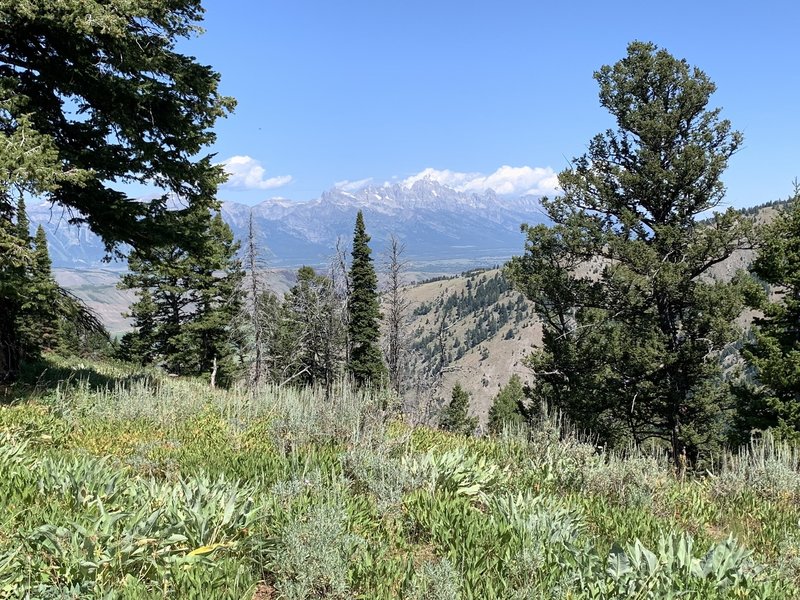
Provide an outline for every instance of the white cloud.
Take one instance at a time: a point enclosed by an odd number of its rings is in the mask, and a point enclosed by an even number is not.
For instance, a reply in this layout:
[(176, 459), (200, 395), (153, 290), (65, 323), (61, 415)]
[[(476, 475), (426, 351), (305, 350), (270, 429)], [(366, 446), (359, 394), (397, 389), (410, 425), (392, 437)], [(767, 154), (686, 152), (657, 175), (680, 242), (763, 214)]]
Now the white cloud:
[(490, 189), (501, 195), (552, 195), (558, 191), (558, 185), (557, 174), (549, 167), (531, 167), (527, 166), (515, 167), (505, 165), (488, 175), (475, 172), (469, 173), (427, 168), (419, 173), (405, 179), (402, 184), (408, 187), (420, 180), (429, 179), (462, 192), (484, 192)]
[(365, 187), (373, 181), (372, 177), (354, 181), (345, 180), (333, 183), (335, 187), (341, 190), (350, 192), (358, 190)]
[(229, 178), (225, 184), (225, 188), (243, 190), (264, 190), (277, 188), (286, 185), (292, 181), (292, 177), (287, 175), (265, 178), (266, 171), (259, 161), (245, 155), (246, 156), (233, 156), (221, 162)]

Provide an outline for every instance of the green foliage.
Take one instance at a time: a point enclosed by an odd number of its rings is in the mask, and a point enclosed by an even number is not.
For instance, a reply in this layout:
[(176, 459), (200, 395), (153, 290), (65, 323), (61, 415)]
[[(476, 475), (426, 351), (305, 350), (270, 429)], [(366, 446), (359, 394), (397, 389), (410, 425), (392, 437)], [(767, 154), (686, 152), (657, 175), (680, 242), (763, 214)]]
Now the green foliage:
[(290, 598), (570, 598), (580, 600), (619, 598), (688, 598), (696, 600), (800, 598), (796, 523), (800, 518), (798, 454), (785, 444), (766, 440), (729, 457), (708, 478), (677, 480), (663, 454), (608, 452), (582, 440), (556, 415), (542, 408), (531, 428), (478, 439), (386, 421), (380, 394), (338, 388), (327, 400), (323, 389), (265, 386), (255, 392), (235, 389), (210, 390), (202, 381), (168, 379), (160, 371), (134, 372), (122, 365), (56, 362), (49, 367), (60, 384), (36, 401), (0, 408), (0, 493), (6, 509), (0, 515), (0, 598), (194, 598), (251, 598), (263, 595)]
[(793, 197), (772, 223), (763, 228), (758, 256), (750, 269), (762, 281), (773, 287), (777, 296), (771, 300), (762, 295), (757, 305), (763, 312), (763, 316), (755, 320), (753, 341), (745, 346), (742, 354), (753, 370), (754, 383), (740, 387), (739, 427), (744, 437), (753, 429), (773, 428), (780, 437), (800, 441), (800, 238), (800, 186)]
[(135, 289), (138, 299), (131, 305), (130, 312), (136, 331), (125, 336), (120, 347), (120, 357), (146, 364), (160, 362), (172, 373), (197, 375), (211, 372), (217, 364), (220, 382), (229, 383), (236, 373), (236, 349), (232, 343), (232, 324), (240, 309), (239, 284), (243, 275), (241, 264), (236, 254), (240, 245), (234, 239), (230, 228), (218, 213), (213, 216), (204, 213), (196, 216), (197, 227), (204, 232), (202, 246), (196, 254), (176, 246), (152, 248), (146, 252), (134, 251), (129, 258), (129, 272), (123, 276), (120, 285), (124, 289)]
[[(512, 289), (511, 283), (501, 271), (491, 275), (480, 271), (465, 274), (469, 277), (466, 281), (465, 290), (454, 291), (435, 302), (424, 302), (415, 308), (413, 316), (431, 315), (433, 326), (423, 335), (421, 327), (410, 348), (420, 357), (417, 369), (437, 373), (455, 358), (456, 360), (499, 332), (510, 323), (519, 323), (527, 314), (528, 306), (523, 296)], [(460, 334), (453, 340), (450, 326), (460, 319), (468, 325), (461, 338)], [(505, 339), (513, 338), (516, 330), (513, 326), (506, 331)], [(446, 347), (452, 339), (455, 355)]]
[(377, 292), (377, 279), (368, 243), (371, 239), (366, 232), (362, 211), (358, 211), (354, 233), (352, 255), (352, 264), (349, 272), (350, 286), (350, 295), (348, 301), (349, 316), (348, 327), (348, 337), (350, 348), (348, 371), (358, 384), (379, 384), (386, 373), (379, 345), (380, 332), (379, 323), (381, 317)]
[[(35, 262), (43, 267), (43, 244), (36, 242), (37, 252), (31, 254), (22, 199), (26, 196), (50, 201), (67, 209), (73, 222), (85, 223), (101, 236), (110, 252), (121, 241), (143, 250), (155, 244), (179, 244), (197, 249), (202, 245), (203, 231), (193, 227), (192, 214), (214, 207), (216, 187), (224, 178), (222, 167), (200, 152), (214, 141), (213, 122), (233, 109), (234, 101), (217, 93), (219, 77), (213, 70), (176, 51), (177, 40), (195, 35), (203, 11), (198, 0), (180, 0), (176, 2), (134, 0), (49, 2), (1, 0), (0, 5), (0, 203), (0, 379), (14, 379), (21, 359), (41, 346), (52, 348), (55, 328), (52, 320), (40, 321), (54, 305), (51, 280), (38, 276), (26, 282)], [(157, 187), (160, 194), (146, 203), (117, 190), (117, 182), (136, 182)], [(184, 209), (168, 210), (168, 198), (178, 197), (186, 204)], [(24, 298), (36, 298), (35, 305), (21, 307)], [(45, 336), (38, 338), (33, 335), (41, 324)], [(38, 339), (40, 343), (33, 349), (24, 347)], [(30, 295), (22, 282), (33, 284)]]
[(633, 42), (624, 59), (595, 73), (600, 89), (600, 102), (615, 119), (618, 127), (592, 138), (588, 151), (558, 176), (563, 195), (542, 202), (554, 225), (526, 226), (526, 254), (511, 261), (506, 272), (534, 304), (544, 323), (543, 349), (533, 355), (529, 363), (534, 372), (534, 396), (564, 411), (573, 422), (612, 444), (639, 443), (654, 437), (670, 444), (676, 461), (685, 447), (691, 459), (723, 442), (728, 404), (717, 356), (738, 336), (734, 324), (744, 305), (739, 280), (727, 283), (715, 280), (710, 269), (737, 249), (749, 235), (749, 222), (731, 209), (699, 226), (695, 216), (719, 206), (725, 190), (720, 178), (729, 158), (740, 146), (743, 138), (707, 104), (716, 87), (703, 72), (649, 43)]
[(186, 201), (190, 208), (210, 207), (223, 171), (207, 157), (196, 158), (203, 148), (214, 141), (213, 123), (232, 109), (233, 101), (217, 93), (219, 77), (213, 70), (175, 51), (178, 40), (196, 35), (203, 10), (196, 0), (182, 0), (174, 3), (137, 1), (87, 2), (72, 0), (60, 4), (6, 1), (0, 3), (3, 55), (0, 59), (0, 95), (2, 196), (9, 182), (72, 209), (110, 244), (119, 240), (147, 247), (154, 241), (190, 241), (182, 219), (187, 211), (167, 212), (165, 196), (143, 203), (112, 188), (116, 180), (151, 182)]
[(280, 308), (266, 319), (272, 319), (275, 324), (271, 333), (268, 352), (272, 358), (272, 379), (280, 383), (288, 380), (300, 384), (315, 384), (330, 389), (343, 374), (346, 336), (342, 303), (338, 297), (330, 278), (316, 273), (312, 267), (304, 266), (298, 270), (296, 283), (286, 295)]
[(468, 416), (470, 397), (469, 393), (461, 387), (460, 383), (456, 383), (452, 391), (451, 400), (449, 404), (442, 409), (439, 419), (439, 427), (444, 430), (465, 435), (471, 435), (475, 430), (477, 426), (477, 418)]
[(497, 433), (507, 426), (521, 426), (525, 421), (525, 395), (522, 382), (518, 375), (513, 374), (506, 386), (500, 391), (494, 399), (489, 412), (489, 427), (490, 431)]
[(323, 505), (309, 509), (309, 514), (299, 515), (298, 519), (288, 524), (278, 533), (280, 541), (273, 554), (274, 560), (269, 565), (275, 579), (276, 590), (287, 600), (298, 600), (317, 597), (337, 599), (351, 598), (353, 594), (348, 581), (348, 566), (361, 539), (347, 532), (347, 516), (341, 508), (334, 505)]
[(32, 264), (27, 280), (25, 299), (20, 306), (20, 313), (17, 327), (20, 337), (23, 356), (36, 357), (40, 351), (53, 349), (58, 345), (59, 325), (59, 302), (58, 285), (53, 278), (45, 231), (40, 224), (32, 243)]
[[(108, 334), (95, 315), (76, 297), (58, 285), (53, 276), (45, 231), (40, 224), (34, 237), (30, 237), (24, 197), (20, 197), (14, 209), (8, 204), (6, 214), (0, 213), (0, 237), (10, 244), (0, 259), (0, 304), (3, 309), (0, 315), (0, 379), (16, 377), (24, 362), (34, 363), (40, 358), (41, 352), (50, 350), (71, 351), (72, 339), (82, 335), (85, 341), (91, 336), (93, 348), (105, 348), (108, 344)], [(10, 221), (12, 214), (16, 214), (16, 224)], [(85, 350), (91, 344), (85, 343), (80, 346)]]

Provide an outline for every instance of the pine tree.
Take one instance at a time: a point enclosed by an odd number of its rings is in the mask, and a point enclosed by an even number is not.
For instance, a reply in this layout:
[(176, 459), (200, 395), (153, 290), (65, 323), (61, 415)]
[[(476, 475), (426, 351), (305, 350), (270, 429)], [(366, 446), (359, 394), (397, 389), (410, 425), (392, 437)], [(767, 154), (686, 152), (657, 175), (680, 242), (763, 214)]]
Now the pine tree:
[(184, 359), (190, 373), (211, 373), (216, 365), (219, 371), (219, 379), (224, 385), (231, 382), (237, 371), (237, 350), (232, 333), (233, 324), (242, 307), (241, 283), (245, 275), (241, 263), (237, 255), (240, 245), (235, 239), (230, 227), (223, 220), (219, 212), (211, 218), (206, 246), (201, 257), (191, 257), (190, 266), (191, 296), (195, 311), (190, 321), (181, 333), (182, 342), (188, 353)]
[(525, 423), (525, 395), (522, 381), (518, 375), (514, 374), (494, 399), (489, 412), (489, 428), (492, 433), (501, 433), (505, 426), (518, 426)]
[(464, 390), (460, 383), (456, 383), (452, 391), (451, 400), (449, 404), (442, 410), (439, 422), (439, 427), (443, 430), (465, 435), (471, 435), (475, 430), (477, 426), (477, 418), (468, 416), (470, 397), (468, 392)]
[(157, 359), (157, 340), (156, 336), (157, 328), (157, 317), (158, 309), (148, 288), (136, 289), (137, 300), (131, 305), (129, 316), (134, 318), (135, 331), (127, 332), (122, 336), (117, 354), (120, 359), (145, 365), (153, 364)]
[(731, 255), (748, 236), (749, 222), (731, 209), (701, 224), (696, 218), (719, 205), (725, 193), (720, 177), (728, 161), (741, 144), (743, 137), (707, 105), (715, 86), (704, 73), (649, 43), (633, 42), (625, 59), (596, 73), (601, 103), (617, 121), (617, 127), (593, 138), (588, 151), (558, 176), (562, 195), (542, 203), (554, 226), (527, 227), (526, 256), (512, 260), (508, 269), (511, 279), (533, 302), (544, 323), (543, 349), (532, 357), (534, 396), (565, 412), (575, 425), (597, 433), (608, 443), (642, 442), (656, 437), (670, 445), (676, 462), (685, 448), (691, 455), (722, 442), (732, 400), (725, 395), (718, 354), (739, 335), (734, 324), (743, 307), (741, 285), (714, 280), (709, 269)]
[(282, 354), (291, 365), (292, 377), (299, 383), (320, 385), (330, 392), (334, 383), (341, 375), (344, 351), (344, 330), (341, 315), (341, 307), (335, 295), (331, 278), (317, 274), (312, 267), (305, 266), (298, 269), (297, 282), (285, 296), (284, 303), (281, 339), (291, 344), (291, 348), (284, 348)]
[(780, 438), (800, 441), (800, 188), (796, 184), (795, 194), (785, 209), (762, 232), (762, 242), (756, 259), (750, 269), (763, 282), (773, 287), (776, 296), (771, 301), (762, 291), (755, 306), (763, 311), (763, 317), (756, 319), (754, 325), (754, 341), (745, 346), (742, 354), (752, 368), (755, 381), (736, 390), (741, 400), (737, 424), (741, 437), (739, 441), (746, 441), (751, 430), (772, 428)]
[(31, 242), (30, 231), (30, 223), (26, 207), (24, 196), (21, 195), (17, 203), (16, 216), (16, 236), (25, 246), (30, 247)]
[(23, 360), (31, 360), (37, 358), (42, 350), (53, 348), (57, 345), (59, 312), (58, 286), (53, 278), (45, 231), (41, 225), (38, 226), (35, 237), (31, 238), (29, 231), (30, 223), (27, 215), (24, 197), (20, 197), (17, 205), (15, 234), (20, 248), (26, 252), (28, 258), (24, 269), (18, 272), (18, 298), (14, 309), (19, 347), (19, 357)]
[(8, 195), (4, 193), (0, 184), (0, 381), (9, 380), (15, 378), (20, 366), (20, 362), (24, 351), (21, 342), (22, 336), (19, 330), (21, 311), (29, 281), (29, 274), (33, 260), (27, 229), (24, 237), (20, 235), (20, 221), (25, 222), (24, 200), (20, 198), (23, 210), (19, 211)]
[(352, 262), (349, 274), (351, 290), (348, 304), (349, 310), (348, 336), (350, 347), (348, 370), (357, 384), (362, 385), (370, 383), (375, 385), (380, 384), (385, 372), (379, 345), (380, 334), (379, 323), (381, 317), (377, 292), (377, 278), (371, 257), (371, 250), (368, 245), (370, 238), (366, 233), (363, 215), (360, 210), (357, 216), (353, 239)]
[(53, 349), (58, 345), (59, 319), (59, 299), (58, 286), (52, 274), (52, 265), (48, 249), (46, 235), (43, 227), (39, 225), (33, 240), (31, 268), (27, 279), (26, 296), (22, 306), (19, 326), (24, 352), (30, 356), (35, 356), (39, 351)]
[[(28, 226), (15, 216), (17, 202), (25, 196), (46, 199), (71, 210), (75, 220), (88, 224), (112, 250), (122, 241), (143, 250), (152, 245), (181, 244), (186, 247), (198, 245), (203, 233), (192, 226), (192, 213), (216, 207), (215, 190), (224, 177), (223, 168), (202, 151), (215, 140), (214, 121), (231, 111), (235, 101), (218, 93), (219, 74), (176, 50), (178, 40), (196, 35), (203, 10), (197, 0), (156, 1), (124, 0), (93, 2), (66, 0), (62, 2), (3, 2), (0, 8), (0, 63), (4, 92), (0, 100), (0, 379), (12, 378), (18, 370), (21, 348), (17, 326), (20, 300), (19, 271), (30, 257), (13, 228)], [(114, 181), (143, 182), (156, 185), (162, 194), (147, 203), (119, 191)], [(166, 199), (172, 194), (185, 201), (186, 209), (169, 210)]]
[(123, 276), (120, 288), (136, 290), (137, 301), (132, 304), (128, 316), (133, 317), (136, 331), (126, 338), (121, 351), (143, 362), (159, 361), (172, 373), (194, 375), (212, 372), (215, 366), (220, 370), (220, 381), (228, 383), (236, 372), (236, 350), (231, 330), (241, 309), (240, 285), (243, 275), (240, 262), (236, 256), (239, 247), (228, 225), (216, 214), (196, 217), (205, 221), (202, 245), (198, 251), (191, 253), (174, 246), (153, 248), (147, 252), (133, 251), (129, 258), (129, 273)]

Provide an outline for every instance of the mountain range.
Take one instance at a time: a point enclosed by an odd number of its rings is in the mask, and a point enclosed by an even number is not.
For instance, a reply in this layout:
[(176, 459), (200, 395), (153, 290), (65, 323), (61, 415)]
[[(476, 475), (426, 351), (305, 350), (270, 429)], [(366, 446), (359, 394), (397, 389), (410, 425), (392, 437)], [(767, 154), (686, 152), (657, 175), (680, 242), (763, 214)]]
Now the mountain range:
[[(398, 184), (366, 187), (353, 191), (335, 188), (310, 201), (271, 199), (251, 207), (234, 202), (222, 202), (222, 215), (239, 239), (245, 239), (251, 212), (254, 218), (258, 242), (270, 267), (280, 269), (296, 268), (304, 264), (323, 265), (333, 256), (338, 237), (349, 245), (357, 211), (362, 209), (375, 254), (381, 252), (391, 234), (398, 236), (406, 245), (406, 257), (418, 271), (457, 272), (477, 266), (498, 264), (523, 251), (524, 237), (520, 231), (520, 223), (537, 223), (545, 221), (537, 196), (512, 198), (498, 195), (491, 190), (484, 193), (461, 192), (431, 180), (420, 180), (409, 186)], [(85, 269), (124, 269), (124, 263), (103, 263), (104, 249), (101, 240), (85, 227), (69, 225), (68, 215), (46, 203), (30, 207), (28, 212), (32, 225), (42, 224), (47, 233), (54, 268)]]

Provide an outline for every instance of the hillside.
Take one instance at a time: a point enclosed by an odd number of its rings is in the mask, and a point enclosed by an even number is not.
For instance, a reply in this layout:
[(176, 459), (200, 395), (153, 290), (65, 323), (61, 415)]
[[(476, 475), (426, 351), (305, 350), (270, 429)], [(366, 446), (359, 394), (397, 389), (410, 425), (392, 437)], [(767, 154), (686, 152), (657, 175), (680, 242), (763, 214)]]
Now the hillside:
[(679, 597), (687, 600), (800, 599), (800, 544), (795, 526), (800, 518), (800, 479), (790, 450), (767, 440), (724, 458), (707, 478), (676, 477), (664, 455), (645, 453), (613, 454), (581, 440), (555, 416), (546, 416), (529, 431), (482, 438), (462, 437), (404, 424), (393, 410), (393, 399), (340, 388), (328, 399), (311, 389), (209, 390), (206, 383), (106, 364), (70, 364), (51, 359), (25, 388), (14, 389), (18, 403), (0, 407), (0, 492), (6, 508), (0, 520), (0, 598), (207, 598), (217, 600), (259, 600), (283, 598), (454, 600), (561, 597), (576, 600)]
[[(455, 276), (432, 280), (408, 287), (406, 292), (412, 306), (408, 327), (411, 343), (410, 377), (414, 388), (408, 395), (409, 404), (418, 406), (423, 414), (435, 412), (435, 408), (449, 400), (453, 386), (458, 382), (471, 394), (471, 414), (477, 416), (482, 426), (486, 425), (493, 398), (513, 374), (518, 374), (524, 383), (530, 380), (530, 372), (522, 361), (533, 348), (541, 344), (542, 327), (530, 304), (505, 282), (500, 269), (478, 270)], [(746, 270), (755, 257), (755, 249), (742, 249), (709, 270), (712, 277), (727, 281), (741, 270)], [(769, 223), (782, 203), (772, 203), (744, 211), (759, 224)], [(748, 329), (757, 312), (747, 310), (737, 322), (742, 329)], [(601, 267), (599, 263), (586, 271), (596, 271)], [(424, 395), (432, 389), (433, 399)]]
[(472, 271), (459, 276), (425, 282), (406, 289), (412, 307), (409, 323), (411, 380), (415, 389), (409, 394), (408, 402), (449, 399), (453, 387), (458, 381), (471, 395), (472, 414), (478, 416), (481, 424), (486, 424), (493, 397), (515, 372), (526, 382), (530, 372), (521, 361), (532, 347), (541, 343), (541, 326), (527, 301), (510, 287), (499, 269)]

